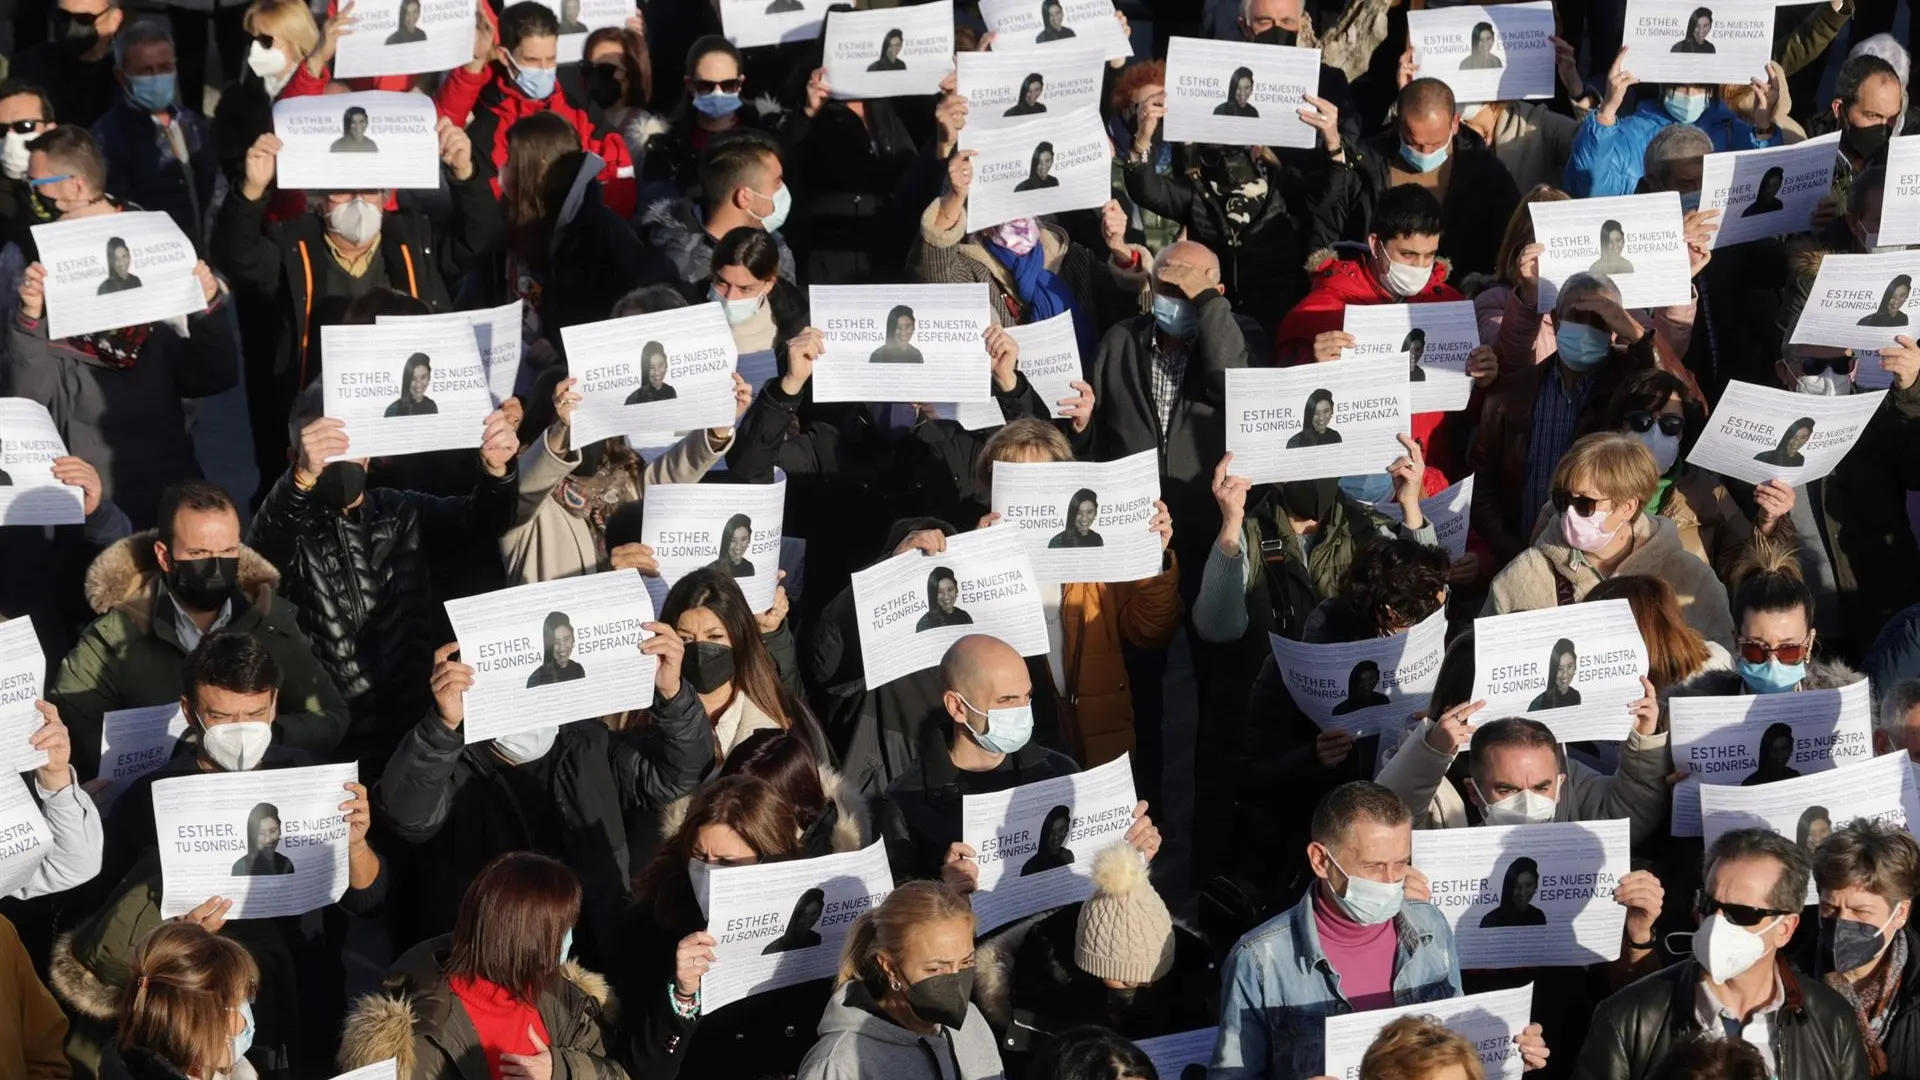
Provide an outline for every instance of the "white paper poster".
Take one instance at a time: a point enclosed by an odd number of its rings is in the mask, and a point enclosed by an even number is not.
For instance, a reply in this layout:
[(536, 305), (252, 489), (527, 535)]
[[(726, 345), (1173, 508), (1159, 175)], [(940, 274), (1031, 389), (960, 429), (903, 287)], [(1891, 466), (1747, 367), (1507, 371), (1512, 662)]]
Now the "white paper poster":
[(1663, 307), (1687, 303), (1691, 297), (1691, 272), (1678, 193), (1670, 192), (1528, 204), (1537, 241), (1546, 247), (1539, 260), (1538, 311), (1553, 312), (1561, 283), (1576, 273), (1603, 275), (1620, 290), (1622, 306), (1629, 309)]
[(1015, 219), (1104, 206), (1112, 197), (1112, 156), (1110, 140), (1098, 112), (1085, 110), (1057, 117), (1039, 117), (1012, 128), (976, 129), (970, 124), (959, 132), (959, 149), (975, 151), (974, 178), (967, 201), (967, 230), (974, 233)]
[(1103, 48), (1085, 43), (1034, 51), (1000, 50), (956, 53), (956, 93), (968, 102), (966, 131), (983, 132), (1023, 125), (1037, 119), (1065, 117), (1085, 109), (1099, 110), (1106, 62)]
[(1326, 1074), (1340, 1080), (1358, 1080), (1364, 1055), (1382, 1029), (1390, 1023), (1407, 1016), (1429, 1017), (1463, 1038), (1478, 1052), (1486, 1080), (1519, 1080), (1526, 1067), (1515, 1040), (1529, 1023), (1533, 993), (1532, 983), (1521, 987), (1327, 1017), (1325, 1022)]
[(334, 63), (333, 77), (341, 79), (446, 72), (472, 60), (476, 13), (473, 0), (356, 0), (352, 27), (340, 40)]
[(1623, 67), (1645, 84), (1674, 83), (1693, 85), (1745, 84), (1754, 79), (1766, 79), (1766, 63), (1771, 60), (1775, 5), (1769, 0), (1723, 0), (1710, 6), (1691, 0), (1627, 0), (1622, 41), (1628, 52)]
[(406, 325), (410, 323), (438, 328), (467, 327), (472, 331), (486, 375), (487, 386), (494, 405), (499, 405), (514, 395), (522, 351), (521, 328), (523, 317), (523, 301), (516, 299), (500, 307), (421, 316), (380, 315), (376, 317), (376, 325)]
[(1343, 330), (1356, 338), (1354, 347), (1342, 350), (1340, 360), (1405, 356), (1411, 388), (1410, 408), (1415, 413), (1465, 410), (1474, 382), (1466, 373), (1467, 356), (1482, 343), (1472, 301), (1450, 301), (1437, 303), (1348, 305), (1345, 309)]
[(487, 418), (493, 407), (479, 350), (472, 335), (433, 325), (389, 325), (330, 325), (321, 327), (325, 363), (321, 374), (325, 415), (343, 421), (350, 446), (339, 458), (380, 457), (449, 449), (472, 449), (481, 447)]
[(1906, 135), (1891, 139), (1889, 145), (1877, 243), (1881, 245), (1907, 245), (1920, 244), (1920, 135)]
[(1713, 696), (1676, 696), (1667, 700), (1673, 767), (1690, 775), (1673, 789), (1671, 831), (1674, 836), (1701, 836), (1699, 789), (1703, 784), (1753, 787), (1863, 761), (1873, 756), (1871, 704), (1867, 680), (1863, 678), (1843, 688), (1782, 694)]
[(984, 335), (991, 322), (990, 299), (986, 284), (900, 285), (810, 286), (809, 299), (813, 322), (825, 338), (825, 352), (816, 360), (812, 386), (815, 402), (979, 402), (991, 400), (990, 362)]
[(570, 63), (582, 59), (586, 39), (593, 31), (610, 27), (621, 27), (636, 10), (635, 0), (536, 0), (555, 14), (560, 26), (556, 57), (560, 63)]
[(980, 876), (972, 900), (979, 934), (1043, 910), (1085, 900), (1092, 894), (1093, 865), (1100, 851), (1125, 839), (1136, 803), (1129, 754), (1090, 770), (1027, 784), (992, 794), (962, 796), (962, 841), (973, 848)]
[(1008, 527), (1019, 533), (1038, 579), (1045, 583), (1138, 581), (1160, 573), (1164, 557), (1160, 536), (1149, 529), (1160, 493), (1158, 454), (1150, 449), (1112, 462), (993, 462), (991, 511), (1002, 515), (997, 527)]
[(1410, 386), (1407, 361), (1401, 356), (1290, 367), (1228, 369), (1225, 374), (1226, 449), (1234, 454), (1231, 473), (1258, 483), (1380, 473), (1407, 452), (1396, 436), (1410, 433)]
[(1450, 86), (1458, 104), (1548, 98), (1555, 96), (1556, 50), (1550, 39), (1556, 30), (1552, 3), (1542, 2), (1436, 8), (1408, 12), (1408, 36), (1414, 50), (1415, 76), (1436, 78)]
[(1307, 643), (1269, 634), (1270, 643), (1281, 677), (1297, 707), (1322, 730), (1344, 730), (1361, 737), (1404, 725), (1412, 713), (1425, 708), (1444, 654), (1447, 622), (1444, 605), (1409, 630), (1386, 637), (1339, 643)]
[[(440, 164), (435, 105), (431, 96), (406, 92), (366, 91), (352, 93), (279, 98), (273, 106), (274, 132), (284, 143), (277, 160), (277, 183), (282, 190), (353, 191), (388, 189), (430, 189), (439, 187)], [(464, 36), (466, 54), (471, 58), (472, 31), (470, 25)]]
[(736, 47), (743, 48), (814, 40), (820, 38), (827, 11), (834, 0), (721, 0), (720, 11), (726, 36)]
[(832, 976), (838, 971), (842, 945), (855, 918), (883, 902), (894, 886), (883, 842), (877, 840), (862, 850), (797, 860), (711, 869), (708, 876), (707, 931), (716, 939), (713, 964), (701, 981), (702, 1010), (708, 1013), (754, 994)]
[(1166, 110), (1164, 136), (1170, 142), (1214, 143), (1223, 145), (1310, 148), (1316, 144), (1317, 131), (1301, 119), (1297, 110), (1305, 106), (1305, 95), (1318, 95), (1320, 49), (1176, 37), (1169, 41), (1166, 58)]
[(1127, 60), (1133, 53), (1126, 34), (1119, 25), (1112, 0), (979, 0), (980, 15), (994, 36), (994, 53), (1043, 50), (1049, 53), (1084, 46), (1100, 49), (1103, 59)]
[[(1077, 396), (1078, 392), (1071, 383), (1084, 377), (1071, 312), (1065, 312), (1040, 322), (1004, 327), (1020, 348), (1016, 369), (1025, 376), (1053, 419), (1065, 419), (1066, 415), (1058, 403)], [(984, 401), (939, 406), (944, 416), (955, 420), (968, 430), (980, 430), (998, 427), (1006, 422), (998, 402), (990, 398)]]
[(1789, 145), (1709, 154), (1704, 158), (1699, 209), (1720, 211), (1709, 246), (1715, 250), (1736, 244), (1809, 230), (1814, 209), (1831, 189), (1836, 160), (1837, 133)]
[(1920, 315), (1920, 296), (1915, 296), (1914, 279), (1920, 272), (1920, 249), (1872, 254), (1828, 254), (1821, 259), (1815, 280), (1789, 342), (1854, 349), (1861, 366), (1855, 381), (1867, 387), (1882, 388), (1891, 385), (1891, 379), (1878, 364), (1878, 349), (1895, 345), (1897, 336), (1920, 340), (1912, 321)]
[(446, 602), (445, 607), (461, 647), (458, 659), (474, 668), (474, 686), (465, 692), (462, 734), (468, 744), (519, 732), (651, 706), (657, 661), (639, 647), (652, 633), (641, 626), (655, 619), (654, 606), (637, 570), (627, 569), (524, 585)]
[[(1831, 832), (1861, 818), (1884, 822), (1898, 829), (1907, 829), (1906, 795), (1913, 782), (1906, 754), (1890, 754), (1798, 777), (1751, 787), (1732, 785), (1700, 785), (1701, 824), (1704, 842), (1709, 848), (1721, 834), (1735, 829), (1759, 827), (1793, 840), (1811, 854)], [(1816, 903), (1817, 891), (1809, 879), (1807, 904)]]
[(297, 768), (208, 773), (164, 779), (152, 784), (153, 815), (163, 876), (162, 917), (182, 915), (215, 895), (233, 901), (230, 919), (252, 919), (299, 915), (339, 900), (348, 886), (349, 826), (340, 805), (352, 797), (345, 785), (358, 779), (355, 762)]
[(1613, 891), (1631, 869), (1627, 819), (1415, 831), (1414, 863), (1432, 882), (1432, 903), (1448, 919), (1463, 970), (1545, 966), (1583, 966), (1619, 958), (1627, 909), (1613, 900)]
[(1649, 668), (1645, 645), (1627, 600), (1604, 600), (1475, 619), (1475, 680), (1472, 699), (1486, 701), (1484, 714), (1489, 717), (1521, 716), (1544, 723), (1561, 742), (1626, 740), (1633, 726), (1629, 705), (1645, 696), (1641, 679)]
[(104, 805), (140, 777), (159, 770), (170, 760), (179, 738), (187, 732), (189, 724), (178, 700), (157, 705), (105, 711), (102, 718), (98, 778), (108, 781), (108, 799), (95, 798)]
[(1833, 397), (1806, 394), (1735, 381), (1728, 384), (1688, 458), (1692, 465), (1755, 484), (1777, 478), (1795, 487), (1829, 475), (1858, 441), (1885, 396), (1884, 390)]
[(954, 16), (952, 0), (940, 0), (929, 4), (862, 11), (833, 12), (826, 20), (824, 35), (825, 75), (834, 97), (842, 99), (872, 99), (936, 94), (946, 75), (954, 69)]
[(84, 491), (57, 480), (52, 471), (54, 460), (67, 455), (67, 449), (45, 405), (27, 398), (0, 398), (0, 526), (38, 526), (84, 523)]
[(867, 690), (936, 664), (954, 642), (970, 633), (991, 634), (1025, 656), (1045, 655), (1049, 646), (1036, 576), (1017, 530), (995, 527), (947, 537), (945, 552), (933, 555), (911, 549), (851, 575)]
[(24, 884), (50, 851), (52, 842), (50, 831), (24, 776), (0, 775), (0, 897), (8, 896)]
[(657, 610), (663, 607), (667, 590), (695, 569), (710, 568), (730, 575), (742, 591), (751, 610), (759, 612), (773, 608), (787, 483), (783, 475), (769, 484), (652, 484), (647, 486), (640, 541), (652, 547), (661, 576), (646, 579)]
[(1205, 1072), (1218, 1036), (1218, 1026), (1163, 1036), (1135, 1040), (1135, 1045), (1153, 1064), (1158, 1075), (1164, 1080), (1206, 1080)]
[(358, 1068), (338, 1076), (333, 1080), (397, 1080), (397, 1059), (390, 1059)]
[(157, 322), (203, 311), (206, 307), (205, 291), (194, 273), (198, 261), (193, 244), (165, 212), (122, 211), (114, 214), (30, 226), (46, 274), (44, 284), (49, 338), (55, 340)]
[[(1422, 499), (1420, 504), (1422, 516), (1433, 525), (1440, 545), (1455, 561), (1464, 556), (1469, 535), (1474, 478), (1470, 475), (1433, 496)], [(1404, 513), (1398, 502), (1390, 500), (1374, 505), (1374, 509), (1397, 521), (1404, 521)]]
[(45, 722), (36, 704), (43, 696), (46, 661), (30, 617), (16, 617), (0, 623), (0, 772), (23, 772), (39, 768), (48, 762), (47, 753), (32, 749), (31, 740)]
[(583, 446), (629, 432), (729, 428), (737, 418), (732, 380), (738, 353), (720, 303), (711, 303), (561, 328), (564, 344), (580, 375), (574, 390), (582, 395), (572, 417), (573, 445)]

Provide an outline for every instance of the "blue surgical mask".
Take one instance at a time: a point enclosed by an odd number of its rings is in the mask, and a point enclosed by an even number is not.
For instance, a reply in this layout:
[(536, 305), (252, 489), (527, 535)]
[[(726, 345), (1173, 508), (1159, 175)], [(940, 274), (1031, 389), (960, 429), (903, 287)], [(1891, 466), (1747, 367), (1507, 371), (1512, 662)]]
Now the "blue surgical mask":
[(1155, 293), (1152, 299), (1152, 310), (1156, 323), (1161, 330), (1175, 337), (1184, 338), (1193, 334), (1197, 327), (1197, 313), (1191, 300)]
[(694, 109), (707, 117), (720, 118), (729, 116), (741, 109), (742, 101), (740, 94), (716, 91), (711, 93), (697, 94), (691, 99)]
[(1806, 662), (1792, 665), (1783, 664), (1776, 658), (1770, 656), (1765, 663), (1756, 664), (1742, 658), (1737, 660), (1737, 670), (1745, 684), (1756, 693), (1764, 694), (1792, 691), (1806, 676)]
[(1674, 89), (1668, 89), (1663, 94), (1662, 100), (1664, 108), (1673, 119), (1681, 123), (1694, 123), (1703, 115), (1707, 107), (1709, 97), (1705, 94), (1687, 94)]
[(1683, 213), (1692, 212), (1699, 209), (1702, 193), (1697, 191), (1680, 193), (1680, 202)]
[(574, 929), (570, 928), (564, 933), (559, 955), (559, 963), (565, 964), (569, 958), (573, 947)]
[(763, 216), (756, 214), (762, 227), (769, 232), (777, 231), (787, 218), (792, 204), (792, 198), (789, 190), (783, 182), (771, 196), (763, 195), (757, 191), (753, 192), (756, 198), (768, 199), (773, 205), (771, 212)]
[(545, 100), (553, 94), (557, 81), (557, 68), (528, 68), (515, 65), (516, 71), (514, 79), (516, 86), (529, 98), (535, 100)]
[(127, 76), (129, 98), (137, 105), (148, 112), (160, 112), (168, 109), (175, 101), (176, 73), (169, 72), (164, 74), (133, 76)]
[(1432, 152), (1420, 152), (1408, 146), (1403, 139), (1400, 144), (1401, 155), (1405, 162), (1413, 167), (1414, 171), (1421, 173), (1429, 172), (1445, 163), (1448, 157), (1448, 147), (1444, 146)]
[(1393, 477), (1383, 471), (1338, 478), (1339, 490), (1353, 499), (1368, 505), (1378, 504), (1386, 500), (1393, 493)]
[(1604, 331), (1582, 323), (1564, 322), (1556, 326), (1555, 337), (1560, 359), (1572, 370), (1582, 372), (1589, 370), (1605, 359), (1611, 350), (1611, 336)]
[(964, 697), (960, 697), (966, 708), (987, 718), (989, 731), (982, 733), (974, 730), (971, 725), (967, 725), (968, 732), (980, 746), (992, 752), (1002, 754), (1012, 754), (1023, 748), (1030, 739), (1034, 724), (1032, 707), (1030, 703), (1020, 706), (985, 711), (975, 708)]
[(250, 1000), (239, 1007), (244, 1023), (243, 1031), (231, 1038), (232, 1054), (236, 1063), (251, 1049), (255, 1034), (255, 1022)]

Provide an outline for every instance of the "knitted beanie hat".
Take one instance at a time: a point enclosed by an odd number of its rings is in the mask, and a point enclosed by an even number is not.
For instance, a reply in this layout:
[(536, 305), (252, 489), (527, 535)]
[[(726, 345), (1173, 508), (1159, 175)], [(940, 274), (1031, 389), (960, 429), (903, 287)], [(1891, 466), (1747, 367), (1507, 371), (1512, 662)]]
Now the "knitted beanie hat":
[(1172, 921), (1166, 905), (1151, 884), (1137, 852), (1123, 841), (1098, 852), (1093, 865), (1094, 894), (1081, 907), (1077, 925), (1074, 956), (1076, 965), (1092, 976), (1134, 984), (1151, 984), (1166, 975), (1173, 965), (1174, 939)]

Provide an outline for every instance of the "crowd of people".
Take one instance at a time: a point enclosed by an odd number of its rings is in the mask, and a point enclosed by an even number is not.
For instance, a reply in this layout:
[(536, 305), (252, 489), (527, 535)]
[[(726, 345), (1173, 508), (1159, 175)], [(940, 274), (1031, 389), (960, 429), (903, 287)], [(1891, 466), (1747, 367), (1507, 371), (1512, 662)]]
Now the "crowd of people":
[[(1673, 701), (1868, 688), (1874, 754), (1920, 759), (1920, 344), (1903, 332), (1878, 351), (1809, 343), (1797, 331), (1826, 256), (1875, 254), (1899, 199), (1888, 148), (1919, 125), (1892, 0), (1782, 5), (1765, 76), (1734, 85), (1642, 84), (1622, 43), (1623, 4), (1555, 2), (1553, 96), (1467, 104), (1420, 65), (1398, 0), (1125, 0), (1114, 15), (1134, 55), (1106, 63), (1098, 106), (1113, 158), (1106, 203), (969, 231), (969, 102), (956, 91), (866, 100), (834, 93), (817, 39), (738, 49), (716, 0), (648, 0), (560, 60), (562, 35), (586, 31), (579, 3), (477, 3), (470, 62), (440, 73), (336, 79), (334, 60), (373, 2), (57, 0), (8, 6), (14, 45), (0, 89), (0, 394), (44, 406), (66, 448), (52, 475), (79, 492), (83, 524), (0, 527), (0, 621), (29, 618), (47, 664), (34, 714), (0, 723), (44, 827), (43, 852), (0, 908), (0, 1077), (101, 1080), (318, 1080), (392, 1059), (402, 1080), (1158, 1080), (1312, 1080), (1330, 1072), (1329, 1018), (1400, 1006), (1344, 1080), (1475, 1080), (1526, 1073), (1583, 1080), (1920, 1080), (1920, 850), (1909, 823), (1806, 811), (1797, 836), (1758, 826), (1679, 836)], [(654, 670), (650, 707), (476, 740), (463, 730), (480, 660), (456, 640), (447, 602), (598, 573), (662, 574), (641, 527), (651, 485), (773, 483), (787, 483), (778, 589), (765, 611), (746, 600), (752, 519), (729, 519), (718, 559), (671, 582), (636, 656)], [(1158, 465), (1157, 574), (1045, 586), (1046, 652), (962, 628), (938, 664), (869, 686), (853, 574), (994, 526), (995, 464), (1110, 462), (1149, 451)], [(1228, 372), (1351, 363), (1353, 307), (1469, 301), (1477, 327), (1464, 408), (1413, 414), (1397, 461), (1366, 475), (1256, 483), (1228, 453)], [(1416, 830), (1624, 822), (1632, 864), (1597, 902), (1624, 910), (1624, 930), (1590, 965), (1467, 966), (1416, 852)], [(306, 915), (232, 919), (233, 897), (178, 894), (164, 867), (154, 787), (171, 779), (346, 763), (344, 892)], [(347, 425), (327, 412), (322, 328), (522, 304), (519, 379), (468, 450), (350, 458)], [(984, 285), (996, 426), (970, 429), (930, 402), (818, 402), (812, 376), (827, 347), (809, 285)], [(667, 447), (574, 438), (584, 370), (563, 329), (718, 303), (739, 354), (773, 353), (763, 384), (734, 375), (733, 423), (681, 431)], [(840, 933), (838, 972), (704, 1008), (721, 938), (706, 916), (713, 871), (856, 853), (881, 844), (894, 887)], [(1538, 718), (1496, 714), (1477, 699), (1475, 619), (1614, 600), (1631, 608), (1647, 667), (1611, 741), (1562, 743)], [(974, 909), (984, 856), (963, 838), (963, 801), (1092, 770), (1127, 756), (1138, 798), (1121, 838), (1074, 866), (1084, 899), (984, 928)], [(52, 338), (43, 226), (159, 210), (192, 241), (204, 310), (180, 319)], [(278, 184), (277, 103), (374, 88), (433, 99), (437, 188), (309, 191)], [(1307, 148), (1180, 143), (1165, 138), (1174, 36), (1319, 49)], [(1886, 393), (1837, 467), (1806, 483), (1740, 481), (1690, 460), (1729, 388), (1742, 383), (1825, 398), (1862, 393), (1870, 370)], [(1273, 642), (1354, 643), (1406, 634), (1438, 615), (1447, 637), (1426, 703), (1369, 735), (1310, 719)], [(1533, 210), (1573, 199), (1677, 193), (1689, 299), (1631, 309), (1617, 280), (1647, 256), (1608, 219), (1593, 270), (1549, 282)], [(1716, 247), (1722, 214), (1699, 206), (1708, 157), (1832, 136), (1833, 180), (1804, 229)], [(164, 763), (127, 782), (102, 767), (111, 714), (178, 703), (183, 730)], [(1066, 315), (1079, 351), (1072, 398), (1046, 400), (1007, 329)], [(1489, 1046), (1439, 1016), (1452, 998), (1531, 986), (1529, 1022)], [(1076, 491), (1049, 546), (1073, 561), (1120, 543), (1093, 489)], [(1519, 858), (1477, 928), (1538, 926), (1542, 862)], [(234, 877), (288, 874), (277, 807), (252, 812)], [(582, 679), (572, 622), (554, 612), (528, 689)], [(1793, 782), (1806, 768), (1784, 723), (1761, 738), (1751, 786)], [(952, 569), (928, 574), (922, 630), (969, 624)], [(1372, 661), (1326, 671), (1361, 709), (1400, 700)], [(1559, 641), (1535, 710), (1581, 703), (1574, 644)], [(678, 403), (662, 347), (633, 342), (645, 377), (628, 403)], [(431, 362), (416, 353), (389, 416), (434, 415)], [(820, 945), (823, 892), (812, 889), (772, 952)], [(1291, 447), (1336, 443), (1334, 392), (1318, 390)], [(1066, 807), (1045, 822), (1036, 872), (1072, 862)], [(994, 49), (979, 3), (958, 2), (957, 50)], [(1277, 107), (1235, 70), (1223, 123)], [(1403, 343), (1413, 382), (1434, 379), (1435, 335), (1415, 329)], [(219, 401), (245, 419), (212, 463), (202, 429)], [(1477, 23), (1462, 72), (1497, 69), (1495, 23)], [(1208, 1049), (1170, 1069), (1149, 1041), (1198, 1031)], [(111, 241), (105, 292), (140, 288), (125, 240)], [(1471, 478), (1450, 548), (1432, 498)], [(1697, 9), (1674, 52), (1711, 52), (1712, 11)], [(420, 0), (403, 0), (389, 45), (422, 41)], [(1861, 326), (1906, 326), (1900, 279)], [(1800, 466), (1813, 420), (1756, 461)], [(1071, 37), (1061, 0), (1045, 0), (1040, 42)], [(1011, 116), (1039, 116), (1047, 76), (1022, 85)], [(915, 351), (908, 307), (875, 353)], [(257, 491), (210, 481), (257, 472)]]

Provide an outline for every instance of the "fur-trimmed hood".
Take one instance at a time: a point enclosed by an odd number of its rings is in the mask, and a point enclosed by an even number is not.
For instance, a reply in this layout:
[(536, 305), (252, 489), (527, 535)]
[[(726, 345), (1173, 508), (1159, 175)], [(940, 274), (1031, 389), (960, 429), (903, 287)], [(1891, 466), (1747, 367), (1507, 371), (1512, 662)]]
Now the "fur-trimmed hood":
[(69, 931), (58, 936), (53, 944), (49, 967), (49, 986), (65, 1008), (86, 1018), (111, 1023), (116, 1021), (120, 986), (108, 983), (93, 972), (73, 954), (73, 932)]
[[(870, 844), (875, 836), (871, 807), (866, 797), (860, 794), (833, 767), (822, 764), (819, 768), (819, 778), (823, 792), (834, 810), (835, 820), (831, 827), (831, 844), (830, 853), (844, 853), (862, 850)], [(659, 828), (662, 842), (668, 841), (678, 833), (685, 820), (692, 795), (686, 795), (668, 804), (660, 811)]]
[[(1352, 242), (1341, 242), (1329, 247), (1319, 248), (1309, 254), (1304, 265), (1309, 274), (1330, 277), (1363, 274), (1371, 281), (1375, 290), (1384, 291), (1373, 278), (1372, 271), (1367, 264), (1368, 249), (1365, 245)], [(1445, 285), (1451, 273), (1451, 262), (1448, 258), (1436, 257), (1428, 288)], [(1390, 297), (1394, 302), (1403, 298)]]
[[(135, 533), (112, 544), (97, 556), (86, 573), (84, 586), (87, 602), (94, 613), (103, 615), (114, 609), (122, 610), (144, 631), (153, 605), (161, 572), (153, 552), (158, 530), (150, 529)], [(238, 569), (239, 587), (250, 603), (264, 614), (270, 605), (272, 592), (280, 583), (280, 574), (269, 561), (243, 544), (240, 549)]]
[[(1732, 696), (1749, 693), (1736, 669), (1705, 669), (1684, 683), (1672, 688), (1669, 697), (1716, 696)], [(1804, 688), (1816, 690), (1838, 689), (1863, 679), (1863, 675), (1840, 660), (1808, 660)]]

